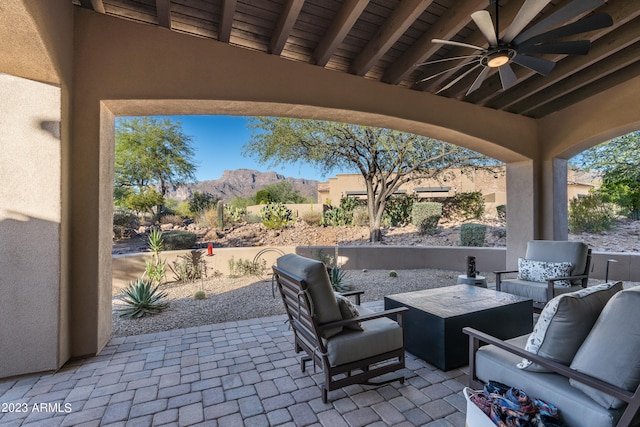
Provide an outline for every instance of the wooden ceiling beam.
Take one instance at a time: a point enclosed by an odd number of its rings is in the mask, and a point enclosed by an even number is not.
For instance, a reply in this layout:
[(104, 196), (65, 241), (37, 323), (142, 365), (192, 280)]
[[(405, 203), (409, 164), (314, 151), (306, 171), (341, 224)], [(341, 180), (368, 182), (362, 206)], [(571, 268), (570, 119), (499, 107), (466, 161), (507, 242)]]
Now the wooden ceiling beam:
[(434, 0), (404, 0), (398, 4), (391, 14), (352, 63), (349, 70), (353, 74), (361, 76), (366, 74), (380, 57), (382, 57), (415, 21)]
[(280, 55), (293, 28), (304, 3), (304, 0), (287, 0), (283, 11), (280, 15), (273, 37), (271, 39), (269, 46), (269, 53), (276, 55)]
[(171, 29), (171, 13), (170, 0), (156, 0), (156, 6), (158, 18), (158, 22), (160, 26)]
[(589, 67), (560, 79), (555, 85), (548, 87), (543, 91), (524, 99), (516, 105), (507, 110), (519, 114), (527, 115), (540, 107), (579, 89), (582, 87), (593, 84), (597, 81), (626, 67), (640, 61), (640, 43), (636, 43), (624, 49)]
[(473, 1), (465, 1), (459, 6), (450, 8), (397, 60), (386, 70), (381, 81), (392, 84), (398, 84), (414, 70), (417, 64), (425, 61), (441, 48), (441, 45), (432, 43), (432, 39), (436, 38), (448, 40), (456, 34), (466, 25), (471, 21), (470, 14), (477, 10), (484, 9), (489, 5), (489, 0), (477, 0)]
[(530, 111), (529, 115), (534, 118), (539, 118), (544, 117), (554, 112), (559, 111), (608, 89), (640, 76), (640, 62), (635, 62), (627, 67), (597, 81), (572, 92), (536, 108)]
[(222, 0), (220, 18), (220, 22), (219, 33), (218, 38), (220, 42), (226, 43), (230, 43), (230, 38), (232, 27), (233, 19), (236, 8), (237, 0)]
[(325, 34), (312, 55), (312, 62), (317, 65), (324, 67), (338, 47), (342, 42), (368, 4), (370, 0), (345, 0), (335, 16)]
[(105, 14), (105, 10), (103, 0), (80, 0), (81, 6), (84, 8), (90, 9), (95, 11), (99, 13)]

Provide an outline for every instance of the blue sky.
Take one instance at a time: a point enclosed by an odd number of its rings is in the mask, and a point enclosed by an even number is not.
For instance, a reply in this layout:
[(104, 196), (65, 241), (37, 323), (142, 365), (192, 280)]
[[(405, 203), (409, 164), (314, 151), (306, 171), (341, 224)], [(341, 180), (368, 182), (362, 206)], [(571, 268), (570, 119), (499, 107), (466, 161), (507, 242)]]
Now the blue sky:
[(267, 164), (260, 164), (252, 158), (242, 157), (242, 146), (250, 140), (251, 131), (247, 126), (248, 117), (238, 116), (170, 116), (170, 120), (182, 122), (183, 132), (193, 138), (193, 143), (196, 153), (195, 158), (197, 165), (196, 177), (198, 181), (218, 179), (222, 176), (223, 171), (243, 168), (258, 170), (264, 172), (272, 170), (287, 177), (313, 179), (324, 181), (335, 174), (324, 176), (317, 170), (306, 164), (296, 164), (271, 167)]

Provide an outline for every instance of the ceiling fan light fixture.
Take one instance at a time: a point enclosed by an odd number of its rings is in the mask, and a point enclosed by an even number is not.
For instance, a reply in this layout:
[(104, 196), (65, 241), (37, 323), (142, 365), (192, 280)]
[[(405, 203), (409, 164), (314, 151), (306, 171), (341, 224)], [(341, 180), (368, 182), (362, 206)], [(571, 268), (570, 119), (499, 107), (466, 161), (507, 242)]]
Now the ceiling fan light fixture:
[(514, 51), (511, 49), (501, 49), (489, 52), (481, 59), (481, 62), (484, 66), (492, 68), (497, 68), (502, 66), (510, 62), (514, 55)]
[(501, 55), (503, 54), (496, 56), (495, 56), (491, 58), (487, 61), (487, 66), (492, 67), (490, 68), (495, 68), (499, 67), (508, 63), (510, 59), (507, 55)]

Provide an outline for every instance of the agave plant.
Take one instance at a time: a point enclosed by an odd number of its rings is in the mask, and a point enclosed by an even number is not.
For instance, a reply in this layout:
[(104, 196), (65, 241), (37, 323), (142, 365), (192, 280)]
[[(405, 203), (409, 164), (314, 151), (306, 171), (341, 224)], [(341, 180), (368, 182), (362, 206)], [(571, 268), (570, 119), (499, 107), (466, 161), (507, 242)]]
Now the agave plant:
[(342, 283), (346, 275), (346, 273), (342, 268), (338, 267), (334, 267), (330, 269), (329, 274), (330, 280), (334, 291), (339, 292), (344, 292), (352, 289), (351, 287)]
[(169, 304), (164, 301), (168, 293), (159, 291), (158, 284), (154, 286), (152, 282), (148, 280), (138, 279), (134, 282), (130, 282), (128, 287), (123, 290), (123, 296), (121, 299), (126, 306), (117, 310), (119, 316), (131, 318), (134, 317), (139, 318), (148, 315), (157, 314), (166, 308)]

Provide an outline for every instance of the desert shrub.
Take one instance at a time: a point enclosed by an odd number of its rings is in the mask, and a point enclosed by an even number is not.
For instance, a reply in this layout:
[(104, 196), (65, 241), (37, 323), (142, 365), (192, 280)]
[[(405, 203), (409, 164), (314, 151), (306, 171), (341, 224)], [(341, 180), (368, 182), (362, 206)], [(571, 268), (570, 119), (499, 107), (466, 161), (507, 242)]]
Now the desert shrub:
[(460, 233), (460, 242), (461, 246), (467, 246), (480, 247), (484, 246), (486, 234), (487, 225), (471, 223), (461, 224)]
[(283, 204), (279, 203), (271, 203), (262, 208), (259, 213), (262, 223), (266, 227), (270, 229), (277, 230), (284, 228), (288, 224), (293, 221), (293, 212)]
[(386, 203), (383, 215), (383, 222), (391, 226), (403, 226), (408, 224), (411, 222), (412, 208), (415, 201), (415, 196), (401, 195), (399, 196), (390, 198)]
[(271, 197), (268, 190), (262, 189), (258, 191), (257, 192), (255, 198), (256, 200), (256, 204), (267, 204), (271, 203)]
[(231, 257), (228, 262), (229, 268), (229, 277), (254, 276), (260, 276), (266, 268), (266, 260), (256, 261), (251, 261), (247, 259), (241, 259), (236, 260), (235, 257)]
[(254, 214), (247, 214), (245, 217), (245, 222), (249, 224), (258, 224), (262, 222), (260, 215)]
[(121, 299), (125, 306), (117, 309), (118, 316), (131, 318), (132, 316), (137, 318), (158, 313), (165, 309), (168, 305), (165, 301), (167, 294), (158, 290), (158, 285), (154, 286), (152, 282), (138, 279), (134, 282), (130, 282), (127, 288), (123, 289), (123, 296)]
[(322, 223), (323, 226), (343, 226), (352, 224), (353, 217), (351, 213), (340, 207), (332, 207), (325, 211), (323, 216)]
[(215, 206), (217, 199), (216, 197), (208, 193), (195, 191), (188, 200), (188, 204), (190, 212), (196, 215), (209, 209)]
[(464, 192), (457, 194), (446, 203), (443, 210), (444, 216), (449, 219), (463, 219), (461, 220), (477, 219), (481, 218), (484, 213), (485, 207), (483, 194), (479, 192)]
[(140, 226), (140, 222), (139, 217), (132, 212), (128, 211), (115, 211), (113, 218), (113, 226), (120, 226), (130, 228), (137, 228)]
[(366, 207), (359, 207), (353, 210), (353, 224), (357, 226), (368, 226), (369, 224), (369, 215), (368, 211)]
[(329, 275), (330, 281), (332, 285), (333, 290), (337, 292), (343, 292), (351, 290), (351, 286), (344, 284), (343, 282), (346, 276), (346, 272), (341, 268), (336, 266), (337, 267), (332, 267), (329, 271)]
[(206, 265), (202, 259), (204, 252), (200, 250), (193, 250), (186, 254), (178, 257), (178, 259), (171, 264), (169, 266), (173, 273), (176, 281), (183, 282), (192, 282), (202, 278), (206, 277)]
[(505, 222), (507, 217), (507, 206), (503, 204), (501, 205), (496, 206), (497, 215), (499, 220), (503, 222)]
[(323, 217), (323, 216), (322, 212), (317, 212), (312, 210), (304, 212), (301, 216), (301, 219), (306, 223), (313, 226), (316, 226), (321, 224)]
[(234, 206), (228, 205), (224, 205), (224, 215), (229, 222), (234, 223), (238, 223), (244, 220), (247, 213), (246, 209)]
[(398, 277), (398, 275), (396, 271), (395, 270), (391, 270), (390, 272), (389, 270), (389, 277), (393, 277), (394, 278)]
[(436, 202), (422, 202), (420, 203), (413, 203), (412, 208), (411, 221), (418, 229), (418, 234), (432, 234), (436, 229), (442, 214), (442, 203)]
[(167, 215), (162, 215), (159, 220), (160, 224), (169, 224), (180, 225), (184, 223), (183, 219), (180, 216), (176, 215), (171, 214)]
[(193, 298), (196, 300), (202, 300), (207, 298), (206, 293), (203, 291), (196, 291)]
[(199, 227), (206, 228), (217, 228), (218, 224), (218, 220), (217, 209), (213, 207), (203, 211), (196, 216), (196, 223)]
[(613, 208), (603, 200), (603, 196), (599, 193), (591, 193), (582, 197), (574, 198), (570, 201), (568, 214), (569, 228), (572, 232), (597, 232), (611, 229), (615, 218)]
[(173, 250), (190, 249), (195, 245), (197, 237), (195, 233), (184, 231), (177, 230), (174, 230), (163, 233), (164, 239), (164, 246), (166, 250)]
[(175, 214), (178, 215), (183, 218), (190, 218), (194, 217), (194, 213), (190, 211), (189, 204), (187, 201), (183, 201), (178, 204), (177, 205), (174, 210)]

